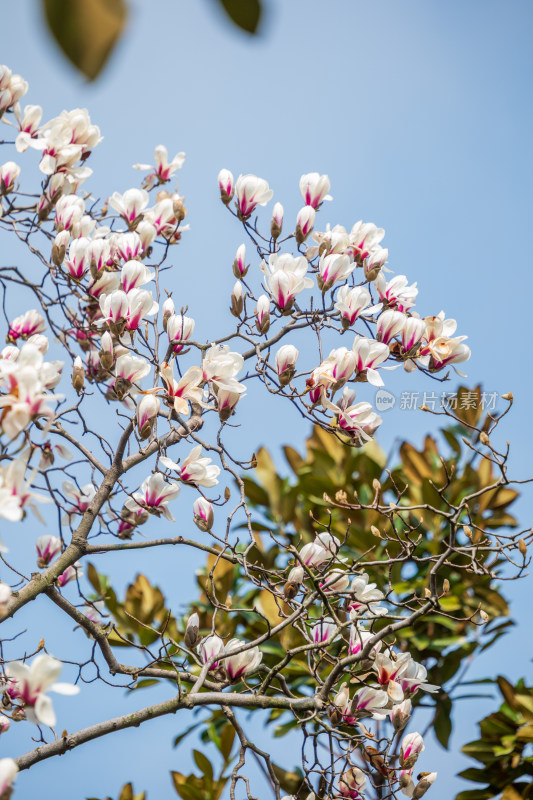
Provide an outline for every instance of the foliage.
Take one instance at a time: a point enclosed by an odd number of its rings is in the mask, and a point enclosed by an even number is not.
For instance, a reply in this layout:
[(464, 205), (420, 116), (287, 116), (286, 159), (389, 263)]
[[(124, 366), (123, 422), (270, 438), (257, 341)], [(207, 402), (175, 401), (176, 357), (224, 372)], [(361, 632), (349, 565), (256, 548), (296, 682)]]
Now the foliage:
[[(42, 0), (43, 10), (50, 33), (65, 56), (88, 80), (93, 81), (100, 75), (126, 28), (129, 14), (127, 0)], [(217, 4), (231, 22), (241, 30), (253, 35), (258, 32), (262, 14), (262, 6), (260, 0), (216, 0)], [(178, 3), (176, 3), (176, 14), (178, 11)]]
[(458, 795), (456, 800), (487, 800), (501, 795), (502, 800), (525, 800), (533, 797), (533, 757), (531, 745), (533, 741), (533, 687), (528, 687), (522, 679), (514, 685), (501, 676), (494, 682), (498, 687), (504, 701), (498, 710), (486, 716), (479, 724), (480, 738), (465, 745), (462, 750), (465, 754), (479, 762), (482, 766), (468, 768), (459, 774), (466, 780), (488, 785), (479, 789), (465, 790)]

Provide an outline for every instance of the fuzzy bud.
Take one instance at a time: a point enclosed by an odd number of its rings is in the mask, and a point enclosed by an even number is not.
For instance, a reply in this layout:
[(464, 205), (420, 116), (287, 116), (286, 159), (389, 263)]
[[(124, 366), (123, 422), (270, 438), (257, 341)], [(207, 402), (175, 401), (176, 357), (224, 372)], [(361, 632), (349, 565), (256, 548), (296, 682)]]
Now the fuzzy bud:
[(275, 242), (282, 232), (283, 225), (284, 211), (282, 204), (278, 202), (274, 206), (271, 221), (271, 236)]
[(244, 306), (244, 296), (242, 283), (238, 279), (233, 288), (231, 296), (231, 303), (230, 310), (233, 316), (237, 318), (241, 316)]
[(187, 622), (186, 629), (184, 637), (184, 644), (188, 649), (192, 649), (196, 645), (198, 641), (199, 623), (199, 617), (197, 613), (193, 613), (188, 619)]
[(76, 356), (73, 366), (72, 377), (72, 385), (78, 396), (84, 387), (85, 377), (85, 372), (83, 364), (80, 356)]

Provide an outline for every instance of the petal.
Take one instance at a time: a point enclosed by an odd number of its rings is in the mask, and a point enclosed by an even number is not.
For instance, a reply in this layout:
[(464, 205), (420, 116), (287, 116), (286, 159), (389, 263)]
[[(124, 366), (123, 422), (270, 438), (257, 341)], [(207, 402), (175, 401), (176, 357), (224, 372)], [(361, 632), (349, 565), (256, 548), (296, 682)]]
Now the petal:
[(50, 687), (50, 691), (53, 691), (59, 694), (67, 695), (71, 696), (79, 694), (80, 690), (79, 686), (70, 683), (58, 682), (60, 683), (55, 683)]
[(56, 717), (51, 699), (42, 693), (38, 698), (34, 708), (37, 719), (42, 723), (51, 727), (55, 725), (56, 721)]

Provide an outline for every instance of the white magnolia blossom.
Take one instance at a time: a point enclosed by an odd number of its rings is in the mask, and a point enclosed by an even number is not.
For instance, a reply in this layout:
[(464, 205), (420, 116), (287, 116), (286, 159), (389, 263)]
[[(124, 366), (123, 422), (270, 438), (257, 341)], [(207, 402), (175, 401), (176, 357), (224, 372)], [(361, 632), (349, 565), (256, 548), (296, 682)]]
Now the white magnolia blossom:
[(264, 206), (269, 202), (273, 195), (273, 191), (269, 188), (267, 181), (252, 174), (240, 175), (235, 184), (235, 192), (239, 214), (244, 218), (249, 217), (258, 205)]
[(0, 796), (8, 796), (8, 792), (11, 788), (18, 774), (19, 769), (15, 761), (11, 758), (2, 758), (0, 761)]
[(10, 698), (23, 705), (27, 719), (36, 724), (42, 724), (52, 727), (56, 722), (56, 717), (51, 699), (44, 692), (51, 691), (61, 694), (68, 695), (78, 694), (80, 687), (67, 683), (57, 683), (62, 670), (62, 663), (46, 653), (35, 657), (30, 665), (20, 662), (13, 662), (6, 664), (5, 673), (7, 680), (7, 693)]
[[(242, 650), (244, 643), (237, 638), (233, 638), (225, 645), (224, 654), (229, 656), (223, 662), (230, 680), (236, 680), (243, 675), (254, 671), (258, 667), (262, 660), (262, 654), (257, 646)], [(238, 650), (242, 652), (233, 652)]]
[(314, 287), (313, 279), (306, 276), (308, 269), (308, 263), (304, 256), (294, 257), (290, 254), (274, 255), (269, 256), (268, 266), (264, 261), (261, 265), (261, 270), (266, 276), (265, 285), (272, 298), (282, 312), (289, 311), (297, 295), (302, 291)]
[(211, 464), (212, 459), (201, 456), (202, 449), (202, 445), (196, 445), (191, 451), (181, 466), (166, 456), (161, 456), (160, 461), (167, 468), (178, 472), (182, 481), (195, 484), (202, 487), (209, 488), (218, 484), (218, 476), (221, 470), (218, 466)]

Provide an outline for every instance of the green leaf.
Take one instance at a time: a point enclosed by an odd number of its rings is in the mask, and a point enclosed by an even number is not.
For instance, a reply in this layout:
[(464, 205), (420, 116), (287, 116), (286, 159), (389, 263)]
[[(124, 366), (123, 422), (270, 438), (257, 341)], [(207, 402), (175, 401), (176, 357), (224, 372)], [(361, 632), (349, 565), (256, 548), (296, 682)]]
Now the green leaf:
[(262, 15), (262, 8), (259, 0), (219, 0), (221, 5), (233, 23), (243, 30), (251, 34), (256, 34)]
[(56, 42), (70, 62), (91, 81), (95, 80), (101, 72), (124, 28), (127, 17), (127, 9), (125, 0), (43, 0), (43, 8), (47, 24)]
[(201, 752), (197, 750), (193, 750), (193, 756), (196, 764), (201, 771), (208, 780), (212, 782), (214, 777), (213, 768), (208, 758)]

